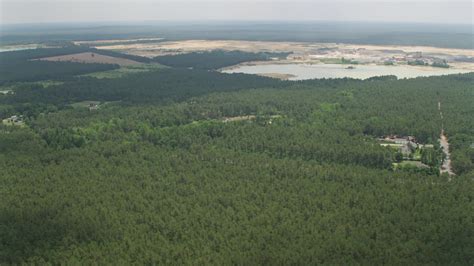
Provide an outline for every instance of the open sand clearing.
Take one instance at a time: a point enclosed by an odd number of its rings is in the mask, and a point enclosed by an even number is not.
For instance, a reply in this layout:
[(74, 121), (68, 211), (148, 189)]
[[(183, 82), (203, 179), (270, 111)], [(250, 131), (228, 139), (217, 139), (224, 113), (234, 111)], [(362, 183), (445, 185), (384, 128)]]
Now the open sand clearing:
[(366, 45), (324, 43), (287, 42), (255, 41), (226, 40), (187, 40), (183, 41), (166, 41), (154, 43), (144, 43), (122, 44), (102, 46), (96, 48), (111, 50), (126, 50), (133, 54), (143, 52), (144, 54), (148, 51), (149, 56), (156, 56), (161, 54), (178, 53), (183, 53), (197, 51), (206, 51), (218, 49), (227, 50), (238, 50), (250, 52), (270, 51), (275, 52), (292, 52), (299, 53), (310, 52), (322, 48), (330, 48), (354, 50), (361, 49), (372, 51), (389, 51), (398, 52), (402, 51), (406, 53), (421, 52), (426, 53), (454, 55), (474, 56), (474, 50), (470, 49), (460, 49), (442, 48), (423, 46)]
[(164, 39), (162, 38), (140, 38), (136, 39), (113, 39), (103, 40), (83, 41), (74, 41), (73, 43), (76, 45), (98, 45), (107, 44), (111, 45), (117, 43), (127, 43), (145, 41), (158, 41)]
[(38, 59), (38, 60), (70, 62), (87, 63), (94, 63), (113, 64), (117, 64), (121, 66), (125, 66), (141, 64), (139, 62), (127, 59), (108, 56), (90, 52), (85, 52), (83, 53), (71, 54), (67, 55), (57, 56), (42, 58)]
[(223, 50), (229, 51), (236, 50), (248, 52), (287, 52), (291, 53), (288, 57), (285, 63), (316, 63), (320, 61), (324, 63), (329, 63), (324, 61), (328, 59), (339, 59), (343, 58), (357, 61), (362, 64), (383, 64), (387, 62), (395, 64), (406, 64), (410, 61), (423, 60), (426, 64), (430, 65), (436, 62), (446, 62), (452, 67), (460, 69), (474, 70), (474, 49), (456, 49), (422, 46), (362, 45), (334, 43), (287, 42), (252, 41), (230, 40), (185, 40), (183, 41), (166, 41), (147, 43), (126, 43), (106, 45), (95, 47), (99, 49), (113, 50), (124, 53), (148, 57), (196, 52), (200, 51)]
[(253, 41), (219, 40), (187, 40), (183, 41), (169, 41), (153, 43), (123, 44), (103, 46), (97, 47), (98, 49), (115, 50), (141, 56), (152, 57), (163, 55), (177, 54), (182, 53), (188, 53), (197, 51), (224, 50), (230, 51), (237, 50), (249, 52), (275, 52), (286, 51), (290, 52), (296, 49), (302, 50), (297, 47), (297, 43), (287, 42), (273, 42)]

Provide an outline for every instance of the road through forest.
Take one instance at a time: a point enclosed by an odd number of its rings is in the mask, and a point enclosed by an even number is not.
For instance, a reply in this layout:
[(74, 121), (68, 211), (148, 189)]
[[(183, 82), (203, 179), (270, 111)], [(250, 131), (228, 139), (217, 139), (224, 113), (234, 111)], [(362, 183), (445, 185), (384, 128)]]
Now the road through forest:
[(440, 138), (440, 145), (442, 148), (445, 155), (445, 157), (442, 164), (440, 168), (440, 173), (447, 173), (450, 175), (454, 175), (454, 173), (452, 170), (450, 157), (449, 144), (448, 140), (445, 134), (444, 133), (444, 128), (443, 115), (441, 109), (441, 102), (439, 99), (438, 104), (438, 108), (442, 123)]

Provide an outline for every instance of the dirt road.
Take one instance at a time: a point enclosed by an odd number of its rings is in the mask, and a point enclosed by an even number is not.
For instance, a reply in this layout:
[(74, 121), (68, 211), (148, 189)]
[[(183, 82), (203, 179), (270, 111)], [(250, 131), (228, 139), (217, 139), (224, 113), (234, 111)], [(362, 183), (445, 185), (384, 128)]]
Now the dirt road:
[[(450, 157), (449, 144), (448, 140), (445, 134), (444, 133), (444, 124), (442, 121), (442, 127), (439, 141), (445, 155), (445, 157), (442, 164), (440, 168), (440, 174), (447, 173), (450, 175), (454, 175), (454, 173), (452, 170)], [(441, 103), (442, 102), (438, 101), (438, 108), (440, 115), (440, 116), (443, 121), (443, 115), (441, 111)]]

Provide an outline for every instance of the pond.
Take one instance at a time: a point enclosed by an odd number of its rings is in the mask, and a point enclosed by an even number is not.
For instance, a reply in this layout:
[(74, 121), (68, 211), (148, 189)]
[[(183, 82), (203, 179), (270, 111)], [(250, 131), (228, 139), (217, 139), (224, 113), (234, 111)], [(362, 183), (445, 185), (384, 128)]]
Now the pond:
[(390, 75), (394, 75), (400, 78), (413, 78), (423, 76), (430, 76), (452, 74), (473, 72), (470, 70), (464, 69), (444, 68), (440, 68), (425, 66), (420, 66), (398, 65), (394, 66), (378, 65), (353, 65), (353, 69), (348, 69), (349, 65), (337, 64), (257, 64), (255, 65), (239, 65), (233, 68), (223, 70), (224, 73), (238, 73), (257, 74), (270, 76), (287, 75), (289, 80), (300, 80), (320, 78), (344, 78), (344, 77), (360, 79), (364, 79), (376, 76)]

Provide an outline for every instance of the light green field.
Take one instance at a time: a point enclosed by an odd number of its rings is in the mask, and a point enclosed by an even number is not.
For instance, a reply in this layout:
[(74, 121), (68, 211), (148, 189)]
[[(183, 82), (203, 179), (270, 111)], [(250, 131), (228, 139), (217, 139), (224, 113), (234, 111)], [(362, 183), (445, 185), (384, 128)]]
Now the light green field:
[(414, 153), (413, 154), (413, 160), (420, 161), (421, 161), (421, 149), (416, 149)]
[[(119, 78), (125, 75), (136, 73), (140, 73), (154, 70), (163, 68), (167, 67), (162, 65), (155, 63), (157, 64), (143, 64), (131, 66), (124, 66), (118, 69), (105, 71), (97, 72), (86, 74), (80, 76), (99, 78), (97, 79), (110, 78)], [(10, 85), (0, 86), (0, 94), (6, 94), (15, 90), (18, 86), (25, 85), (40, 85), (46, 88), (51, 86), (60, 85), (65, 82), (54, 80), (42, 80), (44, 81), (26, 82), (18, 82)]]
[(89, 108), (89, 107), (91, 104), (100, 105), (101, 102), (99, 101), (80, 101), (82, 102), (77, 102), (70, 105), (74, 108)]
[(50, 80), (42, 80), (44, 81), (26, 82), (17, 82), (13, 84), (8, 85), (0, 86), (0, 94), (6, 94), (13, 91), (18, 87), (24, 85), (40, 85), (44, 87), (45, 88), (52, 86), (59, 85), (63, 84), (65, 82), (60, 81)]
[(90, 100), (86, 100), (86, 101), (77, 102), (70, 104), (71, 107), (76, 108), (89, 108), (91, 104), (96, 105), (100, 108), (105, 107), (103, 106), (108, 105), (116, 103), (120, 103), (120, 101), (105, 101), (103, 102)]
[(393, 169), (403, 168), (408, 167), (427, 168), (430, 167), (424, 164), (419, 161), (411, 161), (405, 160), (398, 163), (393, 163)]
[(52, 86), (60, 85), (64, 83), (65, 82), (60, 81), (50, 80), (46, 80), (42, 81), (32, 82), (32, 84), (36, 84), (41, 85), (46, 88)]
[(119, 78), (125, 75), (144, 72), (150, 71), (158, 69), (164, 68), (165, 66), (158, 64), (143, 64), (139, 65), (129, 66), (124, 66), (117, 69), (105, 71), (91, 73), (89, 74), (82, 75), (80, 76), (99, 78), (97, 79), (110, 78)]

